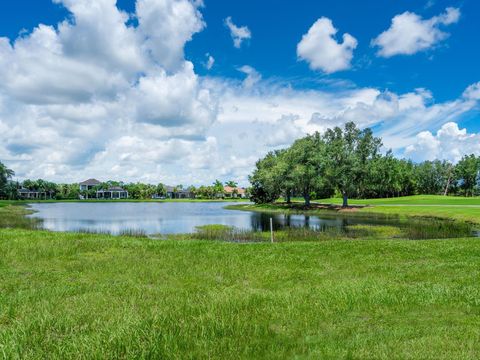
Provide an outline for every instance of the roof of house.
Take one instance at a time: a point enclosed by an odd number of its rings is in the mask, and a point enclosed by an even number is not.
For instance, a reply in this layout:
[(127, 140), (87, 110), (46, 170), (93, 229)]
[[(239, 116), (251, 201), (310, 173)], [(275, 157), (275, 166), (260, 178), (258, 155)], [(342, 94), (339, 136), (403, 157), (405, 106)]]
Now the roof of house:
[(175, 192), (175, 187), (171, 186), (165, 186), (166, 190), (166, 192), (170, 192), (174, 193), (172, 192), (179, 193), (189, 193), (191, 192), (187, 189), (181, 189), (177, 188)]
[(84, 181), (78, 184), (81, 185), (94, 186), (102, 184), (101, 183), (101, 182), (97, 180), (92, 178), (93, 179), (89, 179)]
[(234, 192), (236, 189), (237, 194), (245, 194), (246, 190), (245, 188), (235, 187), (228, 186), (224, 186), (224, 192), (229, 194)]
[(122, 187), (116, 186), (111, 186), (113, 187), (109, 187), (108, 191), (125, 191)]
[(102, 189), (97, 192), (102, 192), (119, 191), (126, 191), (126, 190), (119, 186), (111, 186), (106, 189)]
[(45, 191), (33, 190), (28, 189), (24, 188), (22, 188), (18, 190), (18, 193), (26, 194), (29, 193), (45, 193)]

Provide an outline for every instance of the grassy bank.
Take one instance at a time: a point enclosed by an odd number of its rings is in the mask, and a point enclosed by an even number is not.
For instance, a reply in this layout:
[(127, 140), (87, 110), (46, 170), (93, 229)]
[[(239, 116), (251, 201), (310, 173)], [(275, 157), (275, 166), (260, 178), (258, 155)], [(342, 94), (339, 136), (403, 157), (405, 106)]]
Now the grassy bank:
[[(354, 212), (348, 212), (349, 216), (374, 215), (391, 215), (439, 218), (470, 222), (480, 224), (480, 198), (453, 197), (421, 195), (422, 196), (414, 196), (397, 198), (383, 199), (349, 200), (349, 204), (358, 207)], [(300, 199), (289, 205), (282, 203), (258, 205), (244, 204), (228, 206), (228, 208), (238, 210), (289, 213), (325, 214), (326, 211), (343, 211), (339, 207), (342, 200), (333, 198), (320, 200), (315, 201), (311, 209), (305, 209)], [(314, 208), (319, 205), (323, 208)]]
[(0, 230), (0, 355), (6, 358), (246, 358), (373, 358), (474, 359), (480, 356), (480, 335), (478, 328), (480, 317), (480, 288), (479, 281), (480, 241), (475, 239), (413, 241), (375, 240), (326, 241), (314, 243), (238, 244), (203, 241), (158, 241), (97, 235), (53, 233), (21, 230)]

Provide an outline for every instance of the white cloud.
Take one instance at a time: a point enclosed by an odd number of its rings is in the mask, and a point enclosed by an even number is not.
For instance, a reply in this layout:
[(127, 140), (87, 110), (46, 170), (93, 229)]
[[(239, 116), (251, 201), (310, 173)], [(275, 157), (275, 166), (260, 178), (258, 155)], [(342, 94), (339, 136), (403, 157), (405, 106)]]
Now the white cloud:
[[(437, 129), (447, 122), (456, 121), (479, 107), (479, 84), (473, 84), (457, 99), (435, 104), (432, 93), (422, 88), (401, 95), (376, 89), (339, 85), (319, 90), (295, 89), (286, 81), (262, 77), (254, 68), (245, 65), (238, 69), (247, 76), (242, 80), (198, 76), (191, 62), (184, 60), (183, 47), (199, 29), (204, 28), (199, 1), (173, 0), (139, 0), (137, 7), (143, 14), (126, 14), (118, 10), (114, 0), (62, 0), (72, 14), (70, 19), (55, 26), (42, 25), (16, 39), (0, 38), (0, 160), (15, 170), (19, 178), (45, 178), (49, 180), (74, 182), (91, 177), (129, 181), (165, 182), (171, 184), (209, 184), (217, 177), (223, 180), (234, 179), (245, 185), (256, 160), (270, 150), (289, 145), (295, 138), (354, 120), (362, 127), (375, 126), (377, 134), (383, 136), (385, 144), (398, 152), (415, 143), (415, 137), (420, 130)], [(138, 23), (127, 20), (137, 15)]]
[(343, 42), (339, 43), (334, 37), (338, 31), (333, 25), (331, 20), (323, 16), (312, 25), (307, 34), (303, 35), (302, 39), (297, 46), (297, 56), (301, 59), (309, 63), (311, 69), (316, 70), (321, 70), (327, 73), (332, 73), (337, 71), (349, 69), (351, 66), (351, 61), (353, 57), (353, 51), (357, 46), (357, 41), (354, 37), (347, 33), (343, 34)]
[(464, 90), (463, 97), (469, 100), (480, 100), (480, 82), (477, 82), (477, 83), (470, 85), (465, 91)]
[(236, 48), (240, 48), (242, 44), (245, 40), (251, 39), (251, 32), (247, 26), (238, 26), (234, 24), (231, 17), (230, 16), (225, 19), (225, 24), (228, 28), (230, 31), (231, 36), (233, 40), (234, 45)]
[(448, 122), (441, 127), (434, 136), (429, 130), (418, 133), (413, 144), (407, 147), (404, 154), (418, 161), (441, 159), (449, 160), (453, 162), (457, 162), (465, 155), (473, 154), (480, 155), (480, 134), (469, 134), (466, 129), (459, 129), (458, 124), (454, 122)]
[(208, 53), (206, 54), (207, 60), (205, 66), (207, 70), (211, 70), (215, 63), (215, 58), (211, 55)]
[(144, 46), (152, 54), (153, 60), (169, 71), (175, 70), (182, 66), (184, 55), (184, 44), (191, 40), (194, 34), (201, 31), (205, 26), (202, 16), (198, 8), (202, 5), (202, 1), (184, 0), (137, 0), (136, 7), (136, 11), (139, 22), (138, 32), (145, 38)]
[(441, 30), (440, 27), (450, 25), (459, 21), (460, 15), (459, 9), (450, 7), (444, 13), (429, 19), (423, 19), (418, 15), (408, 11), (394, 17), (389, 29), (385, 31), (372, 41), (372, 45), (379, 47), (378, 55), (384, 57), (390, 57), (396, 55), (411, 55), (431, 48), (449, 36), (449, 34)]
[(256, 71), (253, 67), (246, 65), (243, 66), (237, 69), (239, 70), (239, 71), (247, 75), (247, 76), (243, 82), (244, 87), (249, 88), (251, 88), (261, 80), (262, 78), (261, 74)]

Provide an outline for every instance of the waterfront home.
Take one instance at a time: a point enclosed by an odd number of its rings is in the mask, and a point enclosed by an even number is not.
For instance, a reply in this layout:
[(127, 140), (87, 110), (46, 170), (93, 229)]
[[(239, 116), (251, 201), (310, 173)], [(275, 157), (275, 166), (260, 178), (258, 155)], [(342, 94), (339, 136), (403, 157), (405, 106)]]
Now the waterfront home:
[(25, 200), (29, 199), (29, 200), (33, 199), (38, 200), (43, 199), (47, 200), (47, 195), (51, 200), (51, 194), (48, 193), (44, 191), (32, 190), (31, 190), (23, 188), (17, 191), (18, 195), (19, 198)]
[(101, 182), (95, 179), (89, 179), (80, 183), (79, 184), (80, 191), (86, 191), (91, 190), (95, 187), (102, 184), (101, 183)]
[(176, 188), (172, 186), (166, 186), (166, 197), (172, 199), (191, 199), (195, 198), (195, 196), (191, 191), (183, 189)]
[(238, 187), (224, 186), (224, 197), (229, 198), (246, 198), (246, 189), (242, 187)]
[(99, 199), (128, 199), (128, 191), (127, 191), (121, 187), (116, 186), (112, 186), (107, 189), (102, 189), (97, 191), (95, 196)]

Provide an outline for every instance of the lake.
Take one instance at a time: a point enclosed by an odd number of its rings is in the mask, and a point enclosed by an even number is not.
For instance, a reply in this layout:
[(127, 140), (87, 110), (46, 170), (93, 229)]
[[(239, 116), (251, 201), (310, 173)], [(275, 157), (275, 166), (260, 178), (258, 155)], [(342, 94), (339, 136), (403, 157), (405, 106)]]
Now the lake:
[(349, 221), (342, 217), (335, 217), (321, 218), (314, 216), (272, 214), (230, 210), (224, 209), (225, 206), (236, 203), (218, 202), (92, 202), (82, 202), (60, 203), (34, 203), (29, 206), (36, 212), (29, 217), (37, 218), (42, 220), (41, 226), (45, 229), (53, 231), (78, 231), (107, 232), (115, 234), (130, 230), (142, 231), (149, 235), (154, 234), (167, 234), (190, 233), (198, 226), (213, 224), (227, 225), (249, 230), (268, 230), (270, 218), (273, 218), (276, 229), (286, 226), (333, 227), (341, 228), (350, 223), (360, 223), (354, 219)]
[(144, 233), (148, 235), (190, 233), (194, 232), (197, 226), (216, 224), (228, 225), (247, 230), (269, 230), (270, 217), (273, 219), (274, 229), (278, 230), (285, 227), (306, 227), (318, 229), (338, 228), (343, 230), (348, 225), (399, 225), (399, 218), (373, 217), (364, 217), (343, 215), (333, 212), (315, 216), (274, 214), (223, 209), (225, 206), (236, 203), (219, 202), (83, 202), (35, 203), (30, 205), (35, 212), (28, 217), (40, 219), (40, 226), (45, 229), (53, 231), (71, 231), (98, 232), (116, 234), (131, 231)]

